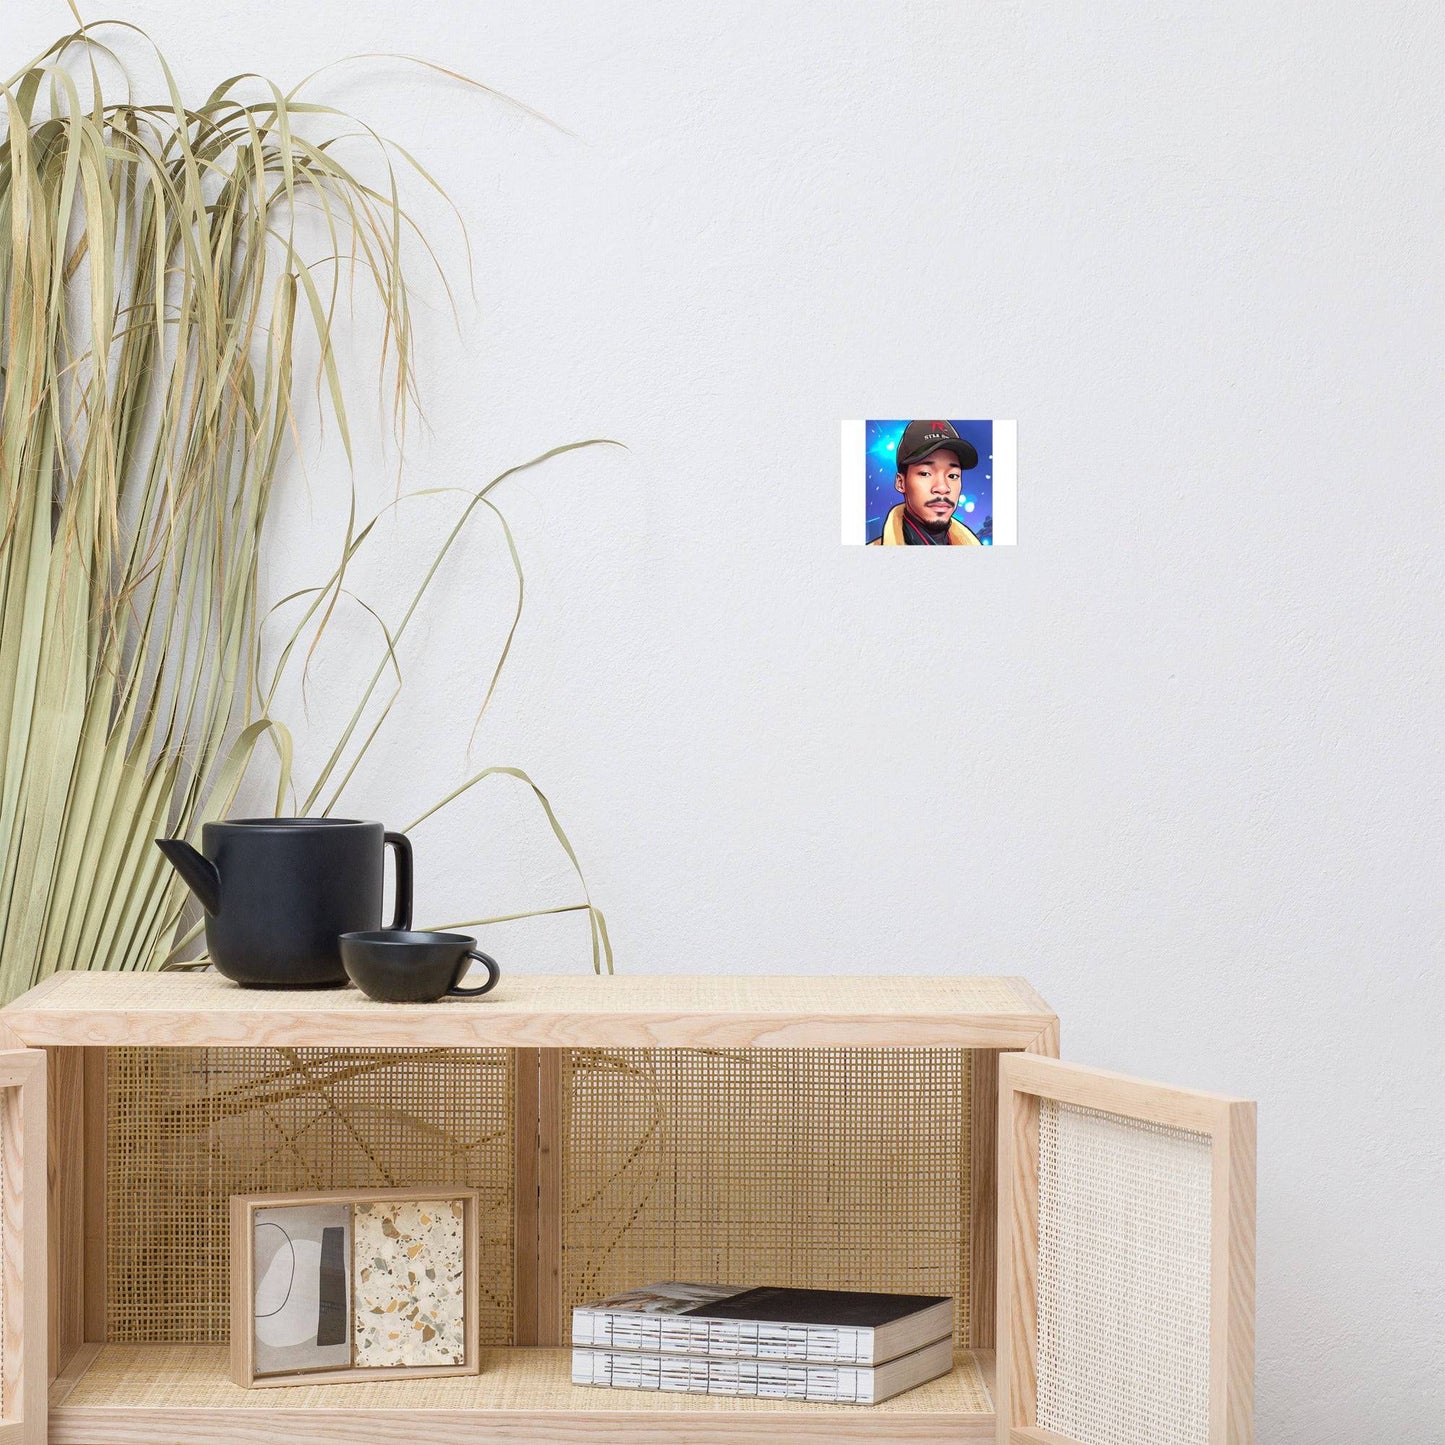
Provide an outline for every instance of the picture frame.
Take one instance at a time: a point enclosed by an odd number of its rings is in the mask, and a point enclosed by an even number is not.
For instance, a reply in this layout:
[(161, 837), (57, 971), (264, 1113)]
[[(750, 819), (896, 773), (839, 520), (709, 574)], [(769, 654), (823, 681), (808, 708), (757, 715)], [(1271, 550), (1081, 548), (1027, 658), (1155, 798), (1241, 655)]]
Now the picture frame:
[(431, 1187), (247, 1194), (230, 1197), (231, 1379), (246, 1388), (475, 1374), (479, 1372), (479, 1207), (477, 1191), (449, 1185)]

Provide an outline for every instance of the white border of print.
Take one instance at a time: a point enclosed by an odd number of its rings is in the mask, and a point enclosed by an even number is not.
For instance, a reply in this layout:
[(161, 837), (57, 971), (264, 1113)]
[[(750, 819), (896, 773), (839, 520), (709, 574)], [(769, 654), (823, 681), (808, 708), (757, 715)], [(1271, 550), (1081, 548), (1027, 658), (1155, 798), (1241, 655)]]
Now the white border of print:
[[(1015, 420), (993, 420), (992, 486), (993, 504), (993, 546), (1017, 545), (1018, 504), (1017, 493), (1017, 424)], [(841, 542), (846, 545), (866, 545), (865, 446), (865, 420), (843, 420), (840, 425), (841, 469)]]

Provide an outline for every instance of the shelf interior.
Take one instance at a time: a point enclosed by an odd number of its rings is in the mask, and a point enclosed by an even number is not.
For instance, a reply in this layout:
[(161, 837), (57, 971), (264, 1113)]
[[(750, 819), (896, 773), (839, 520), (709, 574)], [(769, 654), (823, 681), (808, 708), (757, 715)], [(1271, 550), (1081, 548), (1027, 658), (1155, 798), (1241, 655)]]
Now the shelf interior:
[(988, 1384), (992, 1355), (960, 1351), (950, 1374), (874, 1406), (827, 1405), (719, 1396), (701, 1396), (573, 1386), (570, 1380), (570, 1350), (521, 1348), (482, 1350), (480, 1373), (475, 1376), (244, 1389), (228, 1380), (228, 1348), (214, 1345), (120, 1345), (84, 1346), (51, 1389), (50, 1411), (53, 1424), (86, 1425), (86, 1439), (102, 1444), (109, 1421), (126, 1440), (124, 1414), (130, 1411), (264, 1412), (277, 1410), (360, 1411), (423, 1410), (525, 1413), (566, 1412), (774, 1413), (868, 1415), (890, 1413), (959, 1416), (993, 1415)]

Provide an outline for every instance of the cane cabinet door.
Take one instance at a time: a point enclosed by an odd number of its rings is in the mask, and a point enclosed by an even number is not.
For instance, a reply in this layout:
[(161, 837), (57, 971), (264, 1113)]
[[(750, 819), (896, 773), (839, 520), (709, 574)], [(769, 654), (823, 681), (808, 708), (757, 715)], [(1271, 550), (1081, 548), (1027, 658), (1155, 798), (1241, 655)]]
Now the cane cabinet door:
[(1171, 1088), (1033, 1055), (1004, 1054), (999, 1065), (998, 1445), (1251, 1445), (1253, 1434), (1255, 1105), (1250, 1102)]
[(43, 1445), (46, 1439), (47, 1351), (47, 1244), (46, 1240), (47, 1146), (45, 1107), (45, 1053), (40, 1050), (0, 1050), (0, 1445)]

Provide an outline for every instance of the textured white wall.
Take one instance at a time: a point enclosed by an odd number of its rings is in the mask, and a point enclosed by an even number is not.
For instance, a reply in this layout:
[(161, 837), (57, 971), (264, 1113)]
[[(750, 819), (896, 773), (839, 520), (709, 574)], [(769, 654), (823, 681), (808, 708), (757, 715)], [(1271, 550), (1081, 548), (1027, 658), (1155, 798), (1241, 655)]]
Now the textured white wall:
[[(409, 145), (452, 191), (474, 235), (478, 298), (456, 334), (436, 307), (420, 323), (431, 434), (416, 445), (406, 486), (469, 484), (551, 444), (596, 434), (622, 438), (631, 451), (566, 458), (504, 493), (528, 567), (529, 604), (512, 662), (472, 757), (526, 766), (554, 798), (611, 921), (621, 970), (1022, 972), (1058, 1007), (1067, 1057), (1261, 1100), (1259, 1435), (1267, 1443), (1443, 1437), (1442, 895), (1441, 240), (1441, 9), (1424, 3), (983, 5), (711, 4), (219, 0), (209, 7), (153, 0), (122, 7), (163, 41), (192, 93), (241, 68), (289, 81), (345, 52), (408, 51), (464, 70), (554, 116), (570, 139), (445, 83), (376, 62), (332, 72), (320, 91)], [(963, 558), (840, 548), (836, 522), (837, 418), (934, 413), (1019, 418), (1021, 515), (1018, 549)], [(463, 775), (468, 714), (504, 626), (506, 552), (480, 525), (407, 659), (411, 699), (348, 807), (400, 823)], [(543, 827), (504, 782), (417, 831), (425, 916), (436, 921), (570, 900), (573, 886)], [(312, 457), (275, 538), (273, 588), (322, 573), (345, 489), (334, 459)], [(489, 932), (509, 969), (586, 967), (577, 917)], [(419, 507), (357, 575), (384, 604), (421, 561), (441, 516)], [(362, 634), (341, 630), (312, 687), (313, 739), (342, 705)], [(57, 2), (6, 17), (7, 69), (65, 23)], [(392, 481), (367, 464), (363, 499), (384, 502)]]

